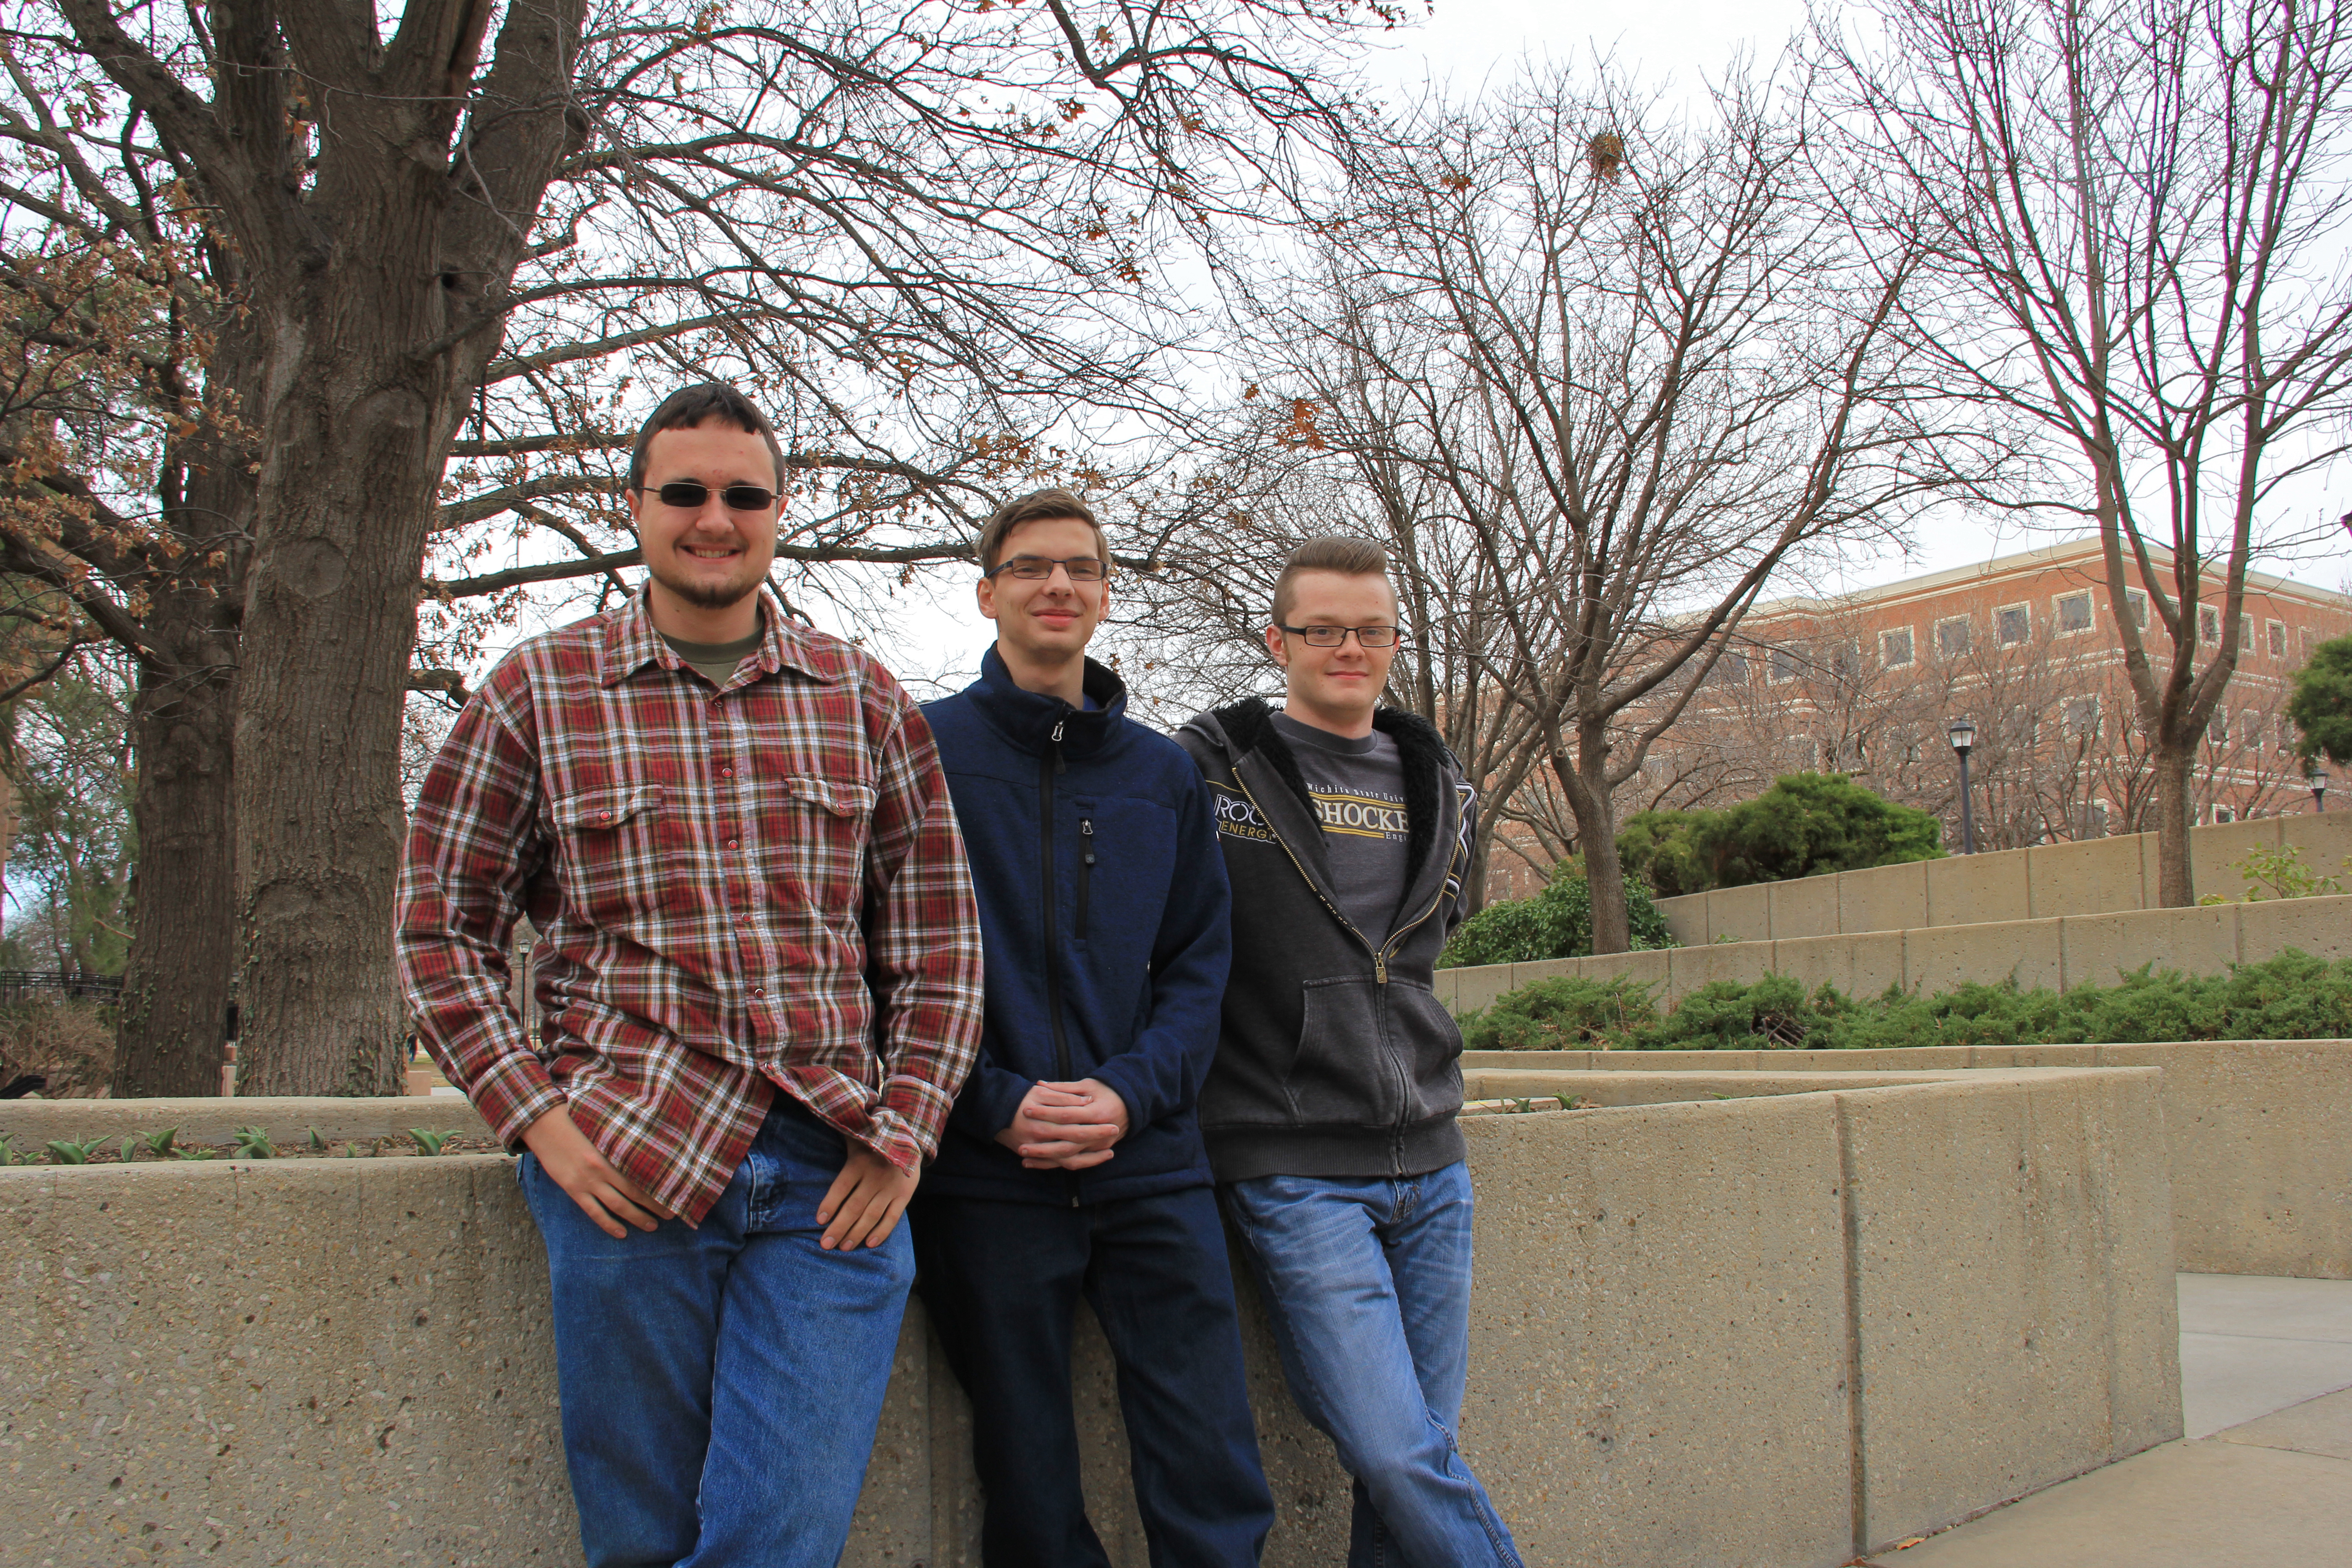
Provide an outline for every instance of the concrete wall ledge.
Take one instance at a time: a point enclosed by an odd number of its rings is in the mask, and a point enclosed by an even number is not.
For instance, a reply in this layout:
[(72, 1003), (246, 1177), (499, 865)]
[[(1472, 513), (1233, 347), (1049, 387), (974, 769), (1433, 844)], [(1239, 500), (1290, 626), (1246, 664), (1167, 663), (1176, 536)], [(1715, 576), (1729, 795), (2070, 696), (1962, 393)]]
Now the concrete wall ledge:
[[(1624, 1092), (1580, 1086), (1647, 1082), (1654, 1075), (1695, 1074), (1716, 1093), (1780, 1092), (1819, 1071), (1843, 1079), (1856, 1071), (1941, 1074), (2053, 1067), (2159, 1068), (2178, 1267), (2189, 1272), (2352, 1279), (2352, 1039), (1932, 1047), (1886, 1050), (1469, 1053), (1463, 1059), (1471, 1092), (1481, 1095)], [(1559, 1072), (1577, 1074), (1561, 1089)]]
[(2121, 974), (2147, 963), (2199, 975), (2225, 973), (2232, 965), (2263, 962), (2291, 947), (2329, 960), (2352, 956), (2352, 894), (2252, 903), (2011, 921), (1843, 935), (1718, 943), (1609, 955), (1439, 970), (1435, 994), (1456, 1014), (1482, 1006), (1538, 980), (1570, 975), (1604, 979), (1622, 974), (1652, 985), (1667, 1007), (1714, 980), (1752, 983), (1769, 972), (1790, 974), (1813, 986), (1826, 982), (1854, 996), (1873, 997), (1891, 986), (1931, 994), (1970, 983), (2069, 989), (2087, 984), (2113, 984)]
[[(1715, 890), (1658, 900), (1671, 931), (1685, 945), (1707, 945), (1727, 936), (1736, 941), (1785, 940), (1880, 931), (2133, 911), (2158, 907), (2155, 834), (2138, 834), (2060, 843)], [(2197, 891), (2241, 899), (2246, 889), (2238, 867), (2257, 848), (2294, 847), (2315, 869), (2332, 874), (2352, 855), (2352, 811), (2259, 818), (2190, 829), (2192, 872)]]
[[(2146, 1068), (1781, 1074), (1719, 1089), (1703, 1074), (1578, 1072), (1577, 1086), (1612, 1109), (1465, 1119), (1479, 1205), (1471, 1392), (1461, 1437), (1533, 1562), (1616, 1568), (1736, 1563), (1822, 1568), (2179, 1435), (2178, 1363), (2165, 1162), (2144, 1131), (2161, 1121), (2158, 1072)], [(0, 1279), (13, 1335), (0, 1363), (0, 1455), (15, 1481), (0, 1500), (0, 1562), (219, 1561), (306, 1565), (415, 1561), (496, 1568), (578, 1562), (558, 1436), (544, 1261), (504, 1156), (369, 1161), (292, 1160), (0, 1169)], [(849, 1554), (853, 1565), (976, 1563), (966, 1411), (916, 1311), (910, 1314)], [(1260, 1430), (1281, 1514), (1265, 1562), (1281, 1568), (1344, 1557), (1349, 1489), (1282, 1390), (1263, 1315), (1244, 1281), (1244, 1316)], [(1143, 1564), (1108, 1352), (1088, 1324), (1077, 1363), (1086, 1479), (1113, 1562)], [(330, 1114), (317, 1103), (289, 1108), (299, 1128)], [(40, 1119), (102, 1101), (25, 1107)]]

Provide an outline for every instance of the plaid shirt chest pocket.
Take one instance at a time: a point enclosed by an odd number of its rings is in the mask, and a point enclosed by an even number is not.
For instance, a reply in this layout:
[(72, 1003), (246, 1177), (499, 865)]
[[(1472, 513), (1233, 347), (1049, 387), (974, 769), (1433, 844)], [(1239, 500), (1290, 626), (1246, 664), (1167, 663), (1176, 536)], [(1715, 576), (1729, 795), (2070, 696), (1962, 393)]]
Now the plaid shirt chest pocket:
[(679, 888), (675, 861), (684, 841), (670, 788), (656, 781), (581, 791), (551, 802), (560, 885), (565, 897), (589, 925), (601, 929), (623, 929), (658, 918), (675, 904)]
[(831, 921), (854, 921), (862, 907), (864, 862), (877, 797), (876, 786), (863, 782), (793, 772), (772, 780), (762, 794), (763, 835), (773, 851), (770, 869), (779, 893), (793, 903), (813, 906)]

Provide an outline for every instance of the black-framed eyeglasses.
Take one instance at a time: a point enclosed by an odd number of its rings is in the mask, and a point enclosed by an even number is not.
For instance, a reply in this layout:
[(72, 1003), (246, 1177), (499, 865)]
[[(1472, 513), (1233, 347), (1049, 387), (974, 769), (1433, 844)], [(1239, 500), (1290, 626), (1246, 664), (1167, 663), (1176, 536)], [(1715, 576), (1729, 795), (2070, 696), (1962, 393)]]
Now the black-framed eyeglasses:
[[(664, 505), (683, 510), (698, 510), (706, 505), (712, 492), (709, 486), (696, 480), (675, 480), (656, 488), (637, 487), (639, 493), (654, 493)], [(765, 511), (777, 499), (775, 491), (755, 485), (741, 483), (725, 486), (718, 491), (723, 505), (730, 510), (747, 512)]]
[(1277, 624), (1277, 629), (1300, 637), (1308, 647), (1335, 647), (1342, 645), (1349, 635), (1353, 635), (1360, 647), (1370, 648), (1392, 647), (1402, 636), (1402, 628), (1394, 626), (1348, 627), (1326, 626), (1296, 626)]
[(1087, 555), (1059, 559), (1016, 554), (982, 574), (985, 578), (1003, 574), (1024, 581), (1042, 581), (1050, 578), (1056, 565), (1064, 569), (1072, 583), (1093, 583), (1106, 580), (1108, 566), (1097, 555)]

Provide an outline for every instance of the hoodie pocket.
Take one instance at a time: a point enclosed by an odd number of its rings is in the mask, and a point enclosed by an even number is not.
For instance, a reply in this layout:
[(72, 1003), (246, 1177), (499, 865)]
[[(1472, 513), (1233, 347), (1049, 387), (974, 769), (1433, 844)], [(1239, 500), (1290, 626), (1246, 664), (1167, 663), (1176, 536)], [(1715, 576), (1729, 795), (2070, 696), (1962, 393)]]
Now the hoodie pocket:
[(1392, 979), (1387, 989), (1388, 1035), (1408, 1083), (1403, 1124), (1412, 1126), (1456, 1112), (1462, 1104), (1461, 1051), (1464, 1047), (1458, 1026), (1431, 990), (1410, 982)]
[(1299, 1125), (1395, 1126), (1408, 1098), (1403, 1068), (1386, 1037), (1383, 988), (1369, 978), (1345, 977), (1307, 982), (1302, 987), (1303, 1014), (1297, 1050), (1282, 1086), (1294, 1119)]

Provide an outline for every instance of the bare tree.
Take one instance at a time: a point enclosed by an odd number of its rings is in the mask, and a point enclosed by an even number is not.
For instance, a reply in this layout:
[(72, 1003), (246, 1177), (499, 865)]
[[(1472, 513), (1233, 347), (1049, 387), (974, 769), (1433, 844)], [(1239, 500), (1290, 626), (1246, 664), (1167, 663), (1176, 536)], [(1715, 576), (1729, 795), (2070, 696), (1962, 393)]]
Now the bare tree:
[[(1300, 329), (1287, 353), (1291, 367), (1340, 366), (1395, 411), (1375, 433), (1383, 457), (1427, 474), (1444, 492), (1443, 517), (1486, 562), (1498, 628), (1485, 674), (1534, 726), (1591, 879), (1595, 952), (1624, 951), (1630, 936), (1614, 839), (1618, 789), (1638, 776), (1654, 744), (1679, 719), (1765, 585), (1792, 558), (1896, 532), (1948, 472), (1909, 399), (1897, 345), (1886, 331), (1911, 263), (1857, 246), (1806, 153), (1807, 125), (1767, 87), (1736, 79), (1685, 124), (1606, 78), (1589, 89), (1559, 77), (1486, 97), (1475, 110), (1432, 103), (1382, 137), (1359, 142), (1349, 210), (1326, 226), (1320, 274), (1287, 301)], [(1349, 389), (1313, 386), (1345, 441)]]
[[(2164, 905), (2195, 901), (2188, 840), (2199, 752), (2236, 666), (2246, 569), (2258, 552), (2284, 542), (2272, 518), (2279, 486), (2344, 452), (2342, 416), (2352, 384), (2352, 303), (2342, 271), (2352, 39), (2342, 6), (2292, 0), (1879, 0), (1880, 38), (1870, 46), (1820, 29), (1823, 93), (1849, 159), (1871, 171), (1884, 231), (1922, 249), (1936, 286), (1907, 298), (1900, 324), (1947, 389), (2042, 433), (2061, 472), (2015, 501), (2096, 523), (2135, 718), (2153, 772)], [(2219, 607), (2220, 637), (2202, 643), (2199, 618)], [(2157, 623), (2149, 629), (2126, 607), (2143, 593)], [(2207, 574), (2220, 579), (2220, 605), (2210, 604)]]
[[(247, 1083), (263, 1092), (373, 1091), (398, 1081), (387, 910), (402, 832), (398, 759), (419, 604), (487, 597), (486, 611), (432, 612), (445, 637), (530, 584), (585, 574), (614, 589), (635, 551), (619, 528), (615, 468), (639, 396), (614, 360), (651, 379), (731, 373), (782, 410), (799, 475), (787, 563), (910, 565), (952, 556), (992, 480), (1056, 460), (1046, 440), (1076, 402), (1150, 403), (1149, 349), (1172, 335), (1159, 260), (1281, 182), (1280, 139), (1328, 112), (1314, 83), (1279, 58), (1293, 39), (1384, 14), (1341, 0), (1192, 0), (910, 11), (856, 0), (654, 11), (625, 0), (514, 6), (417, 0), (395, 13), (247, 1), (177, 14), (105, 0), (18, 0), (0, 61), (0, 190), (14, 233), (103, 263), (76, 331), (127, 364), (144, 431), (101, 401), (92, 449), (136, 454), (128, 469), (98, 472), (63, 446), (20, 454), (6, 564), (48, 577), (142, 662), (138, 735), (145, 838), (123, 1055), (132, 1087), (196, 1087), (240, 931)], [(91, 330), (135, 282), (145, 316), (128, 337)], [(503, 567), (487, 526), (528, 533)]]

